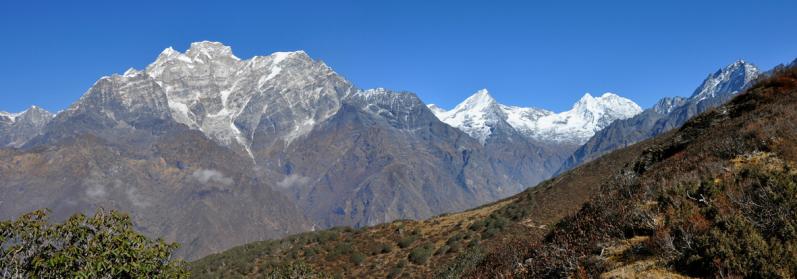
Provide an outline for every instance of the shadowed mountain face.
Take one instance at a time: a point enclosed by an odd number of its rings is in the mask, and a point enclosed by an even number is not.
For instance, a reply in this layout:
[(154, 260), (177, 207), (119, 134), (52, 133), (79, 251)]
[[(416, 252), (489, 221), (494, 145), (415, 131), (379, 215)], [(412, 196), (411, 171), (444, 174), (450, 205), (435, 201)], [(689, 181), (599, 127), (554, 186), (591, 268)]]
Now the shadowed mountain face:
[(753, 65), (744, 61), (737, 61), (708, 76), (689, 98), (677, 97), (669, 97), (661, 99), (653, 108), (648, 109), (633, 117), (616, 121), (594, 135), (579, 148), (564, 162), (558, 172), (562, 172), (598, 157), (609, 152), (655, 136), (662, 133), (681, 126), (689, 119), (709, 109), (723, 104), (740, 92), (749, 87), (762, 73)]

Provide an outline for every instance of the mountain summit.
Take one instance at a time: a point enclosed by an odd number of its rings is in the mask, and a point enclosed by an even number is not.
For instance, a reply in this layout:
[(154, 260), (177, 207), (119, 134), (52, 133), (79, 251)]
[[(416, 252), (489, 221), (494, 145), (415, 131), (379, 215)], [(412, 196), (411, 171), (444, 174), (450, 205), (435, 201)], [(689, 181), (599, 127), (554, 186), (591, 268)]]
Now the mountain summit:
[(36, 106), (32, 106), (24, 111), (16, 113), (11, 113), (0, 111), (0, 147), (8, 146), (13, 147), (20, 147), (29, 140), (39, 135), (44, 126), (50, 122), (54, 116), (52, 113)]
[(477, 92), (449, 111), (438, 110), (434, 113), (444, 122), (465, 132), (484, 143), (499, 123), (504, 122), (521, 134), (540, 142), (580, 144), (584, 142), (596, 132), (607, 126), (615, 120), (629, 118), (641, 112), (641, 108), (632, 101), (612, 93), (606, 93), (598, 97), (594, 97), (587, 93), (567, 111), (556, 113), (544, 109), (510, 106), (499, 104), (485, 88)]

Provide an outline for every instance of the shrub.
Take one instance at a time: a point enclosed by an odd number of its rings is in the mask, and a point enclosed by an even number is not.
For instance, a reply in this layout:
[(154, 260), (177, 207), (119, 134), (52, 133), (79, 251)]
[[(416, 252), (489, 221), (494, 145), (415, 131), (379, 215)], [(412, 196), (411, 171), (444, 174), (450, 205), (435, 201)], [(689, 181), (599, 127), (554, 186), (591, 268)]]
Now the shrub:
[(332, 230), (324, 230), (326, 231), (321, 231), (316, 233), (315, 241), (321, 244), (323, 244), (327, 242), (328, 241), (334, 241), (338, 239), (339, 235), (340, 234), (336, 231)]
[(380, 245), (380, 247), (379, 252), (383, 254), (390, 253), (392, 250), (392, 246), (390, 244), (384, 243)]
[(327, 256), (327, 260), (333, 260), (341, 256), (345, 255), (349, 255), (354, 252), (354, 248), (352, 247), (351, 243), (345, 242), (344, 243), (340, 243), (335, 246), (330, 252)]
[(467, 274), (469, 270), (481, 262), (485, 256), (481, 248), (478, 247), (469, 249), (460, 254), (446, 265), (438, 269), (435, 273), (434, 278), (439, 278), (450, 279), (461, 278), (465, 274)]
[(288, 264), (280, 265), (270, 270), (263, 276), (268, 279), (298, 278), (309, 279), (313, 279), (330, 278), (330, 277), (321, 273), (315, 271), (308, 265), (304, 263), (294, 263)]
[(354, 264), (359, 265), (360, 265), (365, 261), (366, 257), (365, 255), (359, 252), (355, 252), (351, 254), (351, 260)]
[(0, 273), (3, 277), (26, 278), (184, 278), (188, 276), (182, 262), (171, 260), (171, 254), (178, 245), (167, 243), (162, 240), (151, 240), (133, 230), (133, 225), (129, 216), (116, 211), (107, 211), (100, 209), (92, 216), (88, 217), (82, 214), (73, 215), (62, 224), (51, 224), (47, 222), (48, 210), (39, 210), (23, 215), (16, 220), (0, 222)]
[(434, 250), (434, 246), (430, 243), (426, 243), (415, 248), (410, 252), (409, 257), (410, 262), (419, 265), (425, 264), (428, 259), (432, 256)]
[(417, 236), (415, 235), (411, 235), (400, 239), (397, 243), (399, 247), (403, 249), (407, 248), (413, 243), (414, 243), (417, 238)]
[(304, 250), (304, 257), (309, 258), (315, 257), (314, 256), (318, 253), (316, 249), (317, 248), (307, 248), (305, 249)]

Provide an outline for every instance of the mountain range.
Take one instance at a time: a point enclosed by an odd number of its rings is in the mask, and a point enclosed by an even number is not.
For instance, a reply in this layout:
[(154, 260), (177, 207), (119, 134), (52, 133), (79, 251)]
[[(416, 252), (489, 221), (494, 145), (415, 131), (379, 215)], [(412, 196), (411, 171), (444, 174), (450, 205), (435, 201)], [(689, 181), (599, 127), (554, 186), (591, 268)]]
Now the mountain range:
[(666, 97), (661, 99), (652, 107), (635, 116), (612, 123), (594, 135), (568, 158), (558, 172), (565, 171), (609, 152), (655, 136), (681, 126), (689, 119), (711, 108), (721, 105), (753, 84), (762, 73), (756, 66), (743, 60), (740, 60), (709, 75), (693, 93), (690, 97)]
[[(437, 216), (426, 220), (403, 220), (362, 228), (337, 228), (294, 235), (280, 239), (250, 243), (189, 263), (193, 278), (243, 277), (248, 278), (291, 276), (307, 278), (698, 278), (793, 278), (797, 273), (797, 239), (795, 234), (797, 205), (797, 156), (794, 106), (797, 102), (797, 67), (778, 67), (761, 75), (751, 84), (736, 84), (748, 88), (738, 92), (732, 88), (724, 91), (733, 96), (730, 101), (692, 117), (680, 126), (651, 138), (608, 153), (563, 173), (519, 194), (465, 211)], [(738, 81), (745, 81), (749, 75), (745, 74)], [(700, 93), (689, 99), (700, 99)]]
[[(7, 218), (42, 207), (50, 208), (58, 218), (103, 207), (128, 211), (143, 232), (183, 243), (180, 255), (192, 259), (248, 242), (333, 226), (368, 226), (400, 219), (423, 219), (443, 213), (464, 210), (516, 194), (552, 176), (557, 171), (587, 161), (575, 153), (620, 121), (628, 121), (649, 113), (631, 101), (611, 93), (596, 97), (586, 94), (568, 111), (556, 113), (547, 110), (501, 105), (483, 89), (449, 111), (425, 103), (414, 94), (382, 88), (361, 90), (322, 62), (313, 59), (303, 51), (275, 53), (242, 60), (229, 47), (217, 42), (196, 42), (184, 54), (168, 47), (146, 68), (100, 78), (78, 101), (55, 115), (33, 106), (23, 113), (0, 113), (0, 185), (0, 217)], [(654, 111), (678, 117), (704, 109), (721, 101), (729, 90), (748, 85), (730, 82), (706, 83), (709, 90), (689, 98), (701, 100), (692, 108), (681, 98), (659, 103)], [(740, 79), (722, 70), (716, 79)], [(604, 150), (621, 147), (609, 143)]]

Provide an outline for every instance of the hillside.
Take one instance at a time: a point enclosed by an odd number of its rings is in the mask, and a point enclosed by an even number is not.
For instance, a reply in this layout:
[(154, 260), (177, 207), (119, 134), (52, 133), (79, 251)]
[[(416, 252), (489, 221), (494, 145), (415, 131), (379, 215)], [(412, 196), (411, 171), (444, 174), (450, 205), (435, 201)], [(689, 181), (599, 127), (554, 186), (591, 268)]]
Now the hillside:
[(207, 257), (190, 265), (194, 277), (254, 277), (275, 272), (316, 272), (334, 277), (471, 277), (475, 278), (606, 277), (720, 277), (735, 276), (764, 278), (797, 276), (797, 174), (794, 170), (797, 163), (797, 131), (792, 124), (797, 123), (797, 69), (775, 69), (772, 76), (761, 80), (727, 104), (695, 117), (680, 128), (651, 139), (611, 153), (508, 199), (468, 211), (417, 222), (403, 221), (356, 230), (343, 228), (303, 234), (280, 240), (253, 243)]

